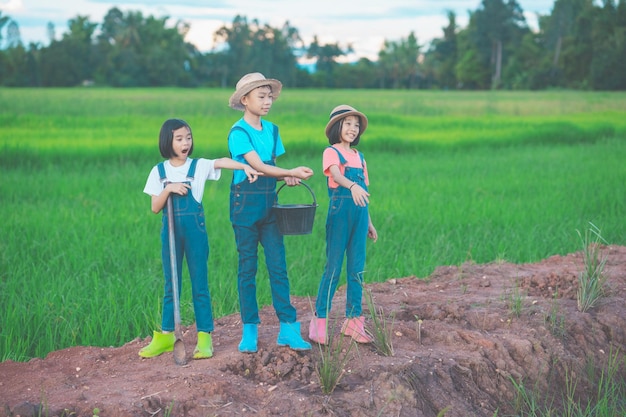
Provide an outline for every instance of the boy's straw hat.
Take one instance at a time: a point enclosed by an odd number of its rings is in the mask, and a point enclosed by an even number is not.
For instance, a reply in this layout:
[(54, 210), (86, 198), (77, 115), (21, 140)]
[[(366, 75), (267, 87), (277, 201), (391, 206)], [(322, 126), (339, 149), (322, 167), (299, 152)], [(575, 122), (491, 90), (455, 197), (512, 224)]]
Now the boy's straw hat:
[(234, 109), (243, 111), (245, 108), (241, 102), (241, 98), (253, 90), (259, 87), (269, 85), (272, 91), (273, 99), (276, 100), (280, 94), (282, 87), (282, 83), (275, 79), (266, 79), (264, 75), (258, 72), (245, 74), (236, 84), (236, 90), (229, 99), (229, 106)]
[(326, 136), (330, 139), (329, 132), (332, 126), (339, 120), (345, 117), (352, 115), (360, 117), (360, 135), (366, 130), (368, 124), (368, 120), (366, 116), (352, 107), (348, 105), (339, 105), (332, 110), (330, 114), (330, 119), (326, 126), (325, 131)]

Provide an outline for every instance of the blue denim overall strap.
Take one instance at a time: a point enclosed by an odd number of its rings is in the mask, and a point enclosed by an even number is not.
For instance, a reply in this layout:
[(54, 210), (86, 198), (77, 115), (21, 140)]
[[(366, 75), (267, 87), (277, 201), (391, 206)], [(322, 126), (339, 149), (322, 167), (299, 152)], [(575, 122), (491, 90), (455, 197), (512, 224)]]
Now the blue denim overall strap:
[[(239, 255), (238, 274), (238, 284), (240, 311), (243, 324), (256, 324), (260, 323), (256, 290), (256, 278), (258, 263), (258, 247), (259, 243), (263, 246), (270, 284), (273, 305), (280, 322), (291, 323), (296, 321), (296, 311), (290, 301), (290, 289), (287, 272), (283, 237), (279, 232), (272, 206), (276, 198), (276, 179), (265, 176), (259, 176), (256, 182), (243, 181), (237, 184), (231, 182), (230, 203), (230, 218), (234, 232)], [(278, 128), (274, 125), (273, 135), (274, 143), (271, 160), (262, 162), (275, 167), (276, 149), (278, 134)], [(239, 126), (232, 129), (243, 129)]]
[[(347, 282), (346, 304), (345, 313), (346, 317), (359, 317), (362, 312), (362, 292), (366, 242), (369, 223), (368, 207), (357, 206), (352, 199), (352, 191), (347, 188), (341, 186), (328, 190), (330, 199), (326, 225), (326, 264), (320, 284), (316, 301), (316, 313), (318, 317), (325, 318), (332, 307), (332, 301), (340, 278), (344, 255), (346, 256)], [(363, 155), (359, 152), (361, 167), (345, 167), (344, 176), (366, 190)], [(332, 147), (339, 155), (341, 164), (345, 165), (347, 161), (336, 148)]]
[[(274, 218), (271, 208), (275, 200), (276, 194), (276, 179), (268, 176), (259, 176), (253, 184), (246, 180), (236, 184), (234, 182), (234, 175), (230, 190), (230, 220), (233, 225), (241, 225), (248, 226), (253, 224), (261, 219)], [(276, 154), (276, 149), (278, 138), (278, 127), (273, 124), (273, 147), (271, 160), (262, 162), (267, 165), (275, 166)], [(234, 126), (231, 130), (240, 130), (247, 134), (251, 142), (248, 132), (240, 126)]]
[[(275, 165), (276, 157), (276, 152), (278, 140), (278, 136), (279, 130), (277, 125), (271, 124), (273, 131), (273, 146), (272, 153), (271, 157), (272, 165)], [(249, 134), (243, 127), (239, 126), (233, 126), (230, 131), (228, 136), (230, 136), (230, 133), (234, 131), (241, 131), (245, 133), (249, 140), (251, 145), (254, 147), (252, 143), (252, 139), (251, 139)], [(232, 153), (231, 156), (232, 159)]]
[[(183, 258), (186, 259), (192, 286), (192, 294), (197, 331), (212, 332), (214, 328), (211, 299), (208, 284), (208, 263), (209, 249), (203, 205), (193, 197), (191, 190), (184, 196), (171, 194), (174, 213), (177, 273), (178, 277), (178, 288), (182, 290), (182, 266)], [(163, 210), (161, 235), (163, 272), (165, 279), (162, 322), (162, 331), (174, 331), (173, 295), (172, 291), (168, 226), (167, 205)], [(197, 159), (193, 159), (190, 165), (185, 183), (190, 185), (194, 178), (197, 163)], [(168, 184), (163, 163), (159, 163), (158, 167), (159, 175), (164, 187)]]

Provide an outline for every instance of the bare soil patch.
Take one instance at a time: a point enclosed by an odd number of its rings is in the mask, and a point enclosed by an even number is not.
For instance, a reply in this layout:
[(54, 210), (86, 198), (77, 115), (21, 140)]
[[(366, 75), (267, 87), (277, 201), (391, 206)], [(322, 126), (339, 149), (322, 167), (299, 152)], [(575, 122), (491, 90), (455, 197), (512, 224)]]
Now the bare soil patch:
[[(576, 394), (585, 399), (594, 390), (591, 377), (599, 375), (612, 352), (626, 352), (626, 247), (608, 246), (602, 249), (607, 255), (608, 294), (597, 307), (586, 313), (578, 312), (576, 303), (577, 277), (583, 266), (581, 253), (554, 256), (534, 264), (496, 263), (438, 267), (430, 277), (391, 278), (386, 282), (367, 285), (377, 306), (393, 317), (393, 357), (381, 356), (373, 347), (360, 345), (353, 350), (343, 377), (332, 395), (322, 395), (315, 368), (321, 356), (317, 345), (309, 352), (295, 352), (275, 344), (279, 325), (271, 307), (263, 308), (259, 336), (259, 353), (243, 354), (236, 349), (242, 332), (238, 314), (217, 319), (214, 335), (215, 357), (205, 360), (190, 359), (196, 340), (195, 327), (185, 328), (184, 338), (189, 357), (188, 365), (176, 366), (171, 353), (150, 359), (141, 359), (137, 353), (150, 339), (135, 339), (118, 348), (76, 346), (51, 353), (45, 358), (22, 363), (7, 361), (0, 364), (0, 416), (91, 416), (97, 407), (100, 416), (425, 416), (433, 416), (447, 408), (446, 416), (453, 417), (511, 415), (516, 392), (511, 377), (547, 398), (562, 398), (566, 377), (577, 379)], [(294, 297), (305, 336), (311, 316), (311, 299)], [(340, 288), (334, 301), (334, 315), (340, 315), (345, 303), (345, 288)], [(423, 320), (418, 333), (418, 319)]]

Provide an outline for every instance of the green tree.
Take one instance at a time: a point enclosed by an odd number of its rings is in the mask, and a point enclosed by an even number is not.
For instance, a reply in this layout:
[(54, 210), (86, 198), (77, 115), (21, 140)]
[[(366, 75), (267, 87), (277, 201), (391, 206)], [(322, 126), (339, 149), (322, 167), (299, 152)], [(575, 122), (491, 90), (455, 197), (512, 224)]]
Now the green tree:
[(478, 47), (471, 40), (472, 37), (470, 32), (476, 29), (472, 26), (460, 31), (457, 38), (459, 47), (460, 54), (455, 69), (455, 73), (459, 88), (464, 89), (487, 89), (490, 85), (490, 69), (488, 65), (485, 65), (484, 60), (479, 51)]
[(295, 82), (296, 58), (293, 51), (302, 42), (297, 29), (291, 27), (287, 21), (282, 28), (274, 28), (268, 25), (257, 28), (253, 38), (251, 58), (251, 63), (254, 65), (249, 67), (249, 71), (255, 70), (271, 76), (280, 79), (282, 83), (288, 86), (293, 86)]
[(386, 86), (388, 81), (391, 88), (398, 88), (402, 87), (411, 89), (416, 87), (420, 76), (418, 59), (420, 52), (420, 46), (414, 33), (412, 31), (407, 38), (397, 41), (391, 41), (385, 40), (383, 48), (379, 53), (379, 65), (381, 73), (382, 86)]
[(334, 71), (334, 78), (336, 86), (340, 88), (376, 88), (378, 85), (377, 80), (377, 64), (364, 57), (359, 59), (356, 63), (349, 63), (338, 65)]
[(183, 40), (188, 32), (190, 26), (186, 23), (179, 21), (172, 27), (167, 26), (168, 16), (157, 18), (150, 16), (145, 19), (141, 12), (129, 11), (126, 15), (116, 8), (112, 8), (106, 15), (102, 24), (97, 46), (101, 60), (96, 78), (99, 82), (115, 86), (187, 86), (196, 84), (194, 72), (199, 54), (195, 47)]
[(603, 6), (596, 9), (592, 32), (593, 56), (590, 68), (590, 82), (593, 89), (606, 90), (626, 89), (626, 76), (624, 75), (626, 67), (626, 5), (624, 1), (620, 1), (619, 7), (611, 0), (604, 0)]
[(457, 30), (459, 29), (456, 23), (456, 14), (452, 11), (447, 11), (448, 25), (443, 28), (443, 38), (434, 39), (425, 57), (425, 67), (429, 73), (429, 76), (435, 84), (446, 89), (453, 89), (457, 87), (456, 71), (455, 70), (458, 59)]
[(10, 21), (10, 17), (8, 16), (2, 16), (2, 11), (0, 11), (0, 46), (3, 39), (2, 31), (5, 25)]
[[(239, 78), (245, 74), (252, 71), (259, 71), (256, 69), (250, 69), (250, 65), (252, 52), (253, 34), (256, 30), (249, 25), (246, 17), (237, 15), (230, 26), (223, 26), (214, 33), (214, 43), (226, 46), (223, 54), (226, 73), (225, 80), (225, 85), (234, 85)], [(258, 20), (252, 22), (253, 27), (258, 27)]]
[(94, 62), (95, 56), (92, 41), (92, 37), (97, 25), (89, 21), (87, 16), (78, 16), (68, 22), (69, 30), (60, 41), (54, 41), (46, 48), (41, 51), (41, 60), (42, 82), (44, 86), (73, 86), (78, 85), (84, 81), (92, 79), (95, 67)]
[(307, 50), (307, 57), (316, 59), (315, 67), (317, 72), (313, 76), (317, 81), (318, 86), (329, 87), (335, 87), (334, 72), (338, 65), (337, 58), (347, 55), (349, 53), (353, 52), (352, 46), (348, 45), (344, 50), (338, 43), (321, 45), (316, 35)]
[(223, 52), (219, 53), (216, 60), (220, 65), (222, 83), (226, 85), (234, 85), (241, 76), (250, 72), (260, 72), (268, 77), (279, 78), (285, 85), (294, 85), (296, 78), (296, 58), (293, 51), (302, 43), (298, 31), (287, 22), (280, 28), (274, 28), (266, 24), (261, 26), (256, 19), (249, 23), (246, 17), (237, 15), (230, 26), (223, 26), (214, 33), (214, 42), (224, 47)]
[(593, 58), (593, 23), (595, 19), (595, 8), (592, 0), (585, 0), (582, 4), (583, 7), (577, 12), (574, 18), (575, 22), (571, 27), (571, 31), (569, 35), (563, 38), (563, 42), (560, 62), (565, 86), (569, 88), (589, 88), (589, 81), (590, 65)]
[(550, 14), (539, 18), (539, 32), (540, 36), (539, 40), (544, 50), (544, 54), (549, 61), (550, 68), (546, 85), (559, 86), (567, 86), (568, 82), (565, 75), (570, 71), (565, 69), (567, 57), (564, 57), (564, 51), (569, 48), (570, 54), (572, 50), (571, 45), (581, 49), (589, 45), (573, 45), (575, 32), (578, 19), (584, 10), (592, 8), (592, 0), (556, 0)]
[(470, 16), (470, 25), (474, 30), (469, 31), (473, 42), (482, 62), (490, 68), (491, 74), (491, 88), (500, 88), (502, 69), (505, 64), (504, 59), (505, 48), (511, 51), (520, 43), (523, 36), (528, 30), (522, 10), (516, 0), (508, 0), (505, 4), (504, 0), (483, 0), (480, 7)]

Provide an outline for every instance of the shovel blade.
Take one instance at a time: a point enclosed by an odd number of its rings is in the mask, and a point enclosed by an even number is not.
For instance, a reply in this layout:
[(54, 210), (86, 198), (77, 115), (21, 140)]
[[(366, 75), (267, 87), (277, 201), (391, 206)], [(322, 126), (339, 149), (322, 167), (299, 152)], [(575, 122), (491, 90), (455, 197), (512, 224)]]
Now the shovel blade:
[(183, 365), (187, 364), (187, 360), (185, 347), (184, 342), (180, 339), (177, 338), (174, 344), (174, 348), (173, 352), (174, 360), (177, 365)]

